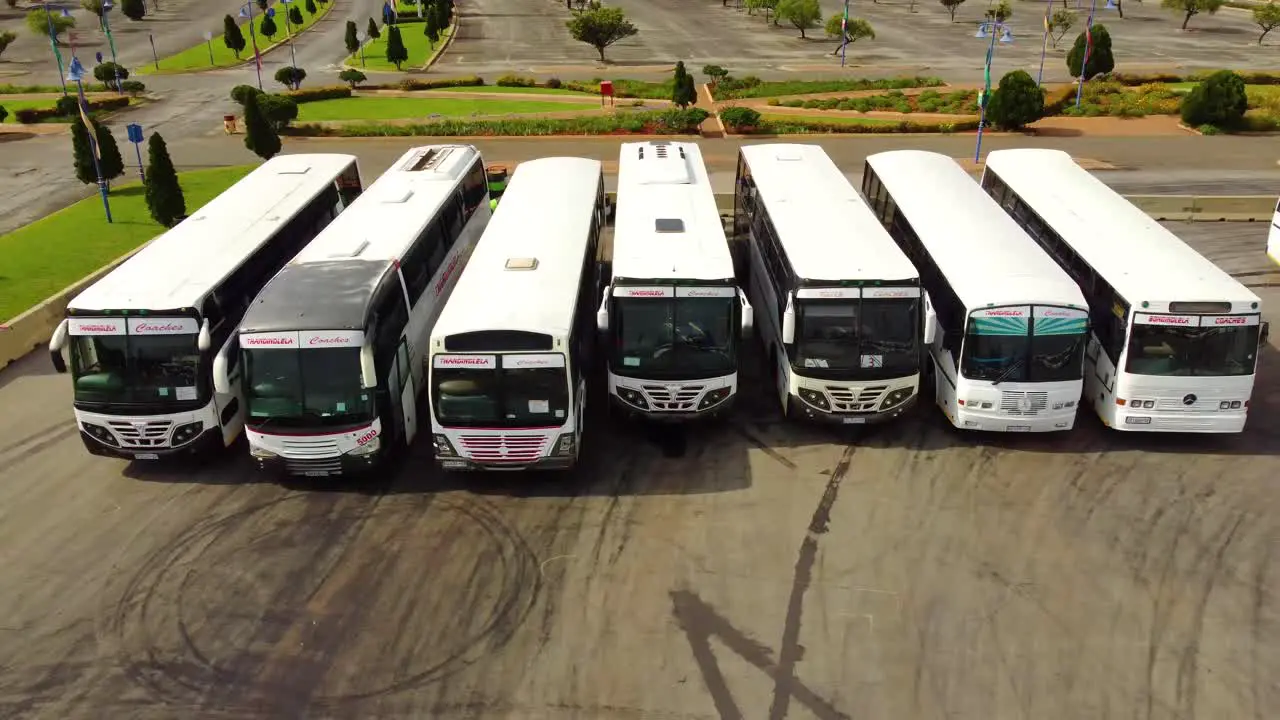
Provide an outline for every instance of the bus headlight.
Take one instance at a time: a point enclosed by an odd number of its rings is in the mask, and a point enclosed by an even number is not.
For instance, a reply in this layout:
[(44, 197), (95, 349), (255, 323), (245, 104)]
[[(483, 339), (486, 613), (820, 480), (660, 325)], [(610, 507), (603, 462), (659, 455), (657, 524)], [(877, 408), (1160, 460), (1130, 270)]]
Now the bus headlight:
[(364, 444), (355, 448), (346, 454), (356, 457), (364, 457), (376, 453), (380, 448), (380, 437), (375, 436)]
[(266, 460), (278, 457), (277, 454), (269, 450), (260, 447), (250, 446), (250, 455), (257, 459)]
[(798, 392), (801, 399), (813, 406), (825, 411), (829, 411), (829, 404), (824, 394), (817, 391), (805, 388), (801, 388)]
[(194, 422), (178, 426), (172, 435), (172, 445), (176, 447), (190, 442), (196, 438), (203, 429), (203, 422)]
[(913, 395), (914, 391), (913, 387), (906, 387), (889, 392), (881, 404), (880, 409), (885, 410), (903, 403)]
[(574, 453), (574, 433), (566, 433), (559, 436), (554, 453), (560, 456), (572, 456)]
[(705, 394), (698, 407), (699, 410), (704, 410), (722, 402), (730, 396), (731, 392), (730, 388), (725, 387), (710, 391)]
[(1230, 409), (1240, 409), (1242, 405), (1241, 401), (1231, 401), (1230, 405)]
[(110, 431), (106, 428), (102, 426), (89, 423), (82, 423), (83, 430), (95, 439), (107, 445), (118, 447), (118, 443)]
[(435, 453), (437, 457), (457, 457), (456, 451), (445, 435), (441, 434), (436, 434), (432, 436)]
[(644, 410), (649, 409), (649, 405), (643, 394), (638, 391), (631, 389), (619, 387), (616, 392), (620, 398), (629, 404)]

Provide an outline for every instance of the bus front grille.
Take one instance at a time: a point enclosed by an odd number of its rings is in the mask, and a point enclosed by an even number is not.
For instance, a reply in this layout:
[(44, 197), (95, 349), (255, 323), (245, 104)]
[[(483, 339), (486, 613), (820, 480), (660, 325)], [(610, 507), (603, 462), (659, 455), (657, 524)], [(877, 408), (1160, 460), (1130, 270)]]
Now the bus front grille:
[(464, 456), (478, 463), (487, 464), (523, 463), (535, 461), (542, 456), (547, 444), (547, 438), (542, 436), (490, 435), (462, 435), (460, 439), (461, 449)]
[(1017, 392), (1005, 391), (1001, 393), (1000, 411), (1006, 414), (1022, 416), (1032, 416), (1037, 415), (1046, 409), (1048, 402), (1048, 392)]
[(292, 438), (283, 440), (281, 444), (285, 458), (296, 458), (305, 460), (335, 458), (340, 454), (336, 439), (321, 437), (317, 438)]
[(832, 402), (832, 412), (867, 412), (875, 410), (878, 406), (888, 386), (882, 385), (857, 388), (848, 388), (829, 386), (825, 388)]
[(298, 459), (286, 458), (286, 468), (289, 473), (297, 475), (320, 474), (341, 474), (341, 460), (337, 457), (330, 458)]
[(151, 447), (163, 447), (168, 445), (168, 437), (173, 425), (172, 421), (108, 421), (110, 428), (116, 435), (122, 447), (146, 448)]
[(651, 409), (659, 411), (690, 411), (694, 409), (698, 398), (704, 389), (704, 386), (679, 386), (643, 385), (642, 389), (647, 396)]

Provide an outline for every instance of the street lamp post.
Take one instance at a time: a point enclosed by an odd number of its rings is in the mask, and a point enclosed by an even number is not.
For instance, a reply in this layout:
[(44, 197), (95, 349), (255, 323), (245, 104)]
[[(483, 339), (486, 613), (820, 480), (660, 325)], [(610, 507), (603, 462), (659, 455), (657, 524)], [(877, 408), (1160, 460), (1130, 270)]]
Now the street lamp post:
[(215, 67), (215, 60), (213, 55), (211, 42), (214, 34), (210, 31), (204, 31), (203, 36), (206, 41), (211, 67)]
[(43, 7), (46, 15), (47, 29), (52, 49), (59, 71), (59, 76), (62, 86), (64, 96), (67, 96), (66, 76), (61, 55), (57, 47), (57, 35), (54, 30), (53, 26), (48, 1), (44, 0)]
[(93, 125), (88, 121), (87, 104), (84, 93), (83, 86), (84, 69), (78, 58), (73, 58), (68, 73), (68, 78), (77, 84), (79, 109), (82, 117), (85, 121), (85, 130), (88, 138), (96, 176), (105, 211), (107, 223), (113, 222), (108, 196), (108, 192), (106, 182), (102, 175), (101, 166), (98, 155), (99, 151)]
[(122, 86), (114, 41), (109, 22), (109, 15), (114, 6), (113, 0), (105, 0), (102, 5), (103, 12), (102, 17), (104, 30), (108, 40), (113, 64), (117, 91), (123, 93)]
[(988, 20), (979, 24), (975, 37), (982, 39), (989, 39), (989, 46), (987, 50), (984, 68), (984, 88), (979, 94), (979, 102), (980, 114), (974, 158), (975, 163), (980, 162), (982, 140), (986, 109), (990, 101), (991, 89), (991, 68), (997, 39), (1002, 44), (1009, 44), (1013, 42), (1012, 32), (1008, 24), (998, 20)]
[(254, 28), (253, 7), (253, 1), (251, 0), (240, 9), (240, 17), (247, 17), (249, 26), (252, 44), (254, 52), (254, 58), (257, 75), (259, 91), (262, 91), (261, 63), (258, 48), (256, 41), (256, 33)]
[(366, 67), (365, 50), (365, 43), (368, 37), (364, 31), (357, 31), (357, 38), (360, 48), (361, 67)]
[(293, 39), (293, 34), (289, 13), (293, 0), (280, 0), (280, 2), (286, 6), (284, 13), (286, 25), (287, 37), (291, 53), (291, 66), (297, 68), (296, 56)]

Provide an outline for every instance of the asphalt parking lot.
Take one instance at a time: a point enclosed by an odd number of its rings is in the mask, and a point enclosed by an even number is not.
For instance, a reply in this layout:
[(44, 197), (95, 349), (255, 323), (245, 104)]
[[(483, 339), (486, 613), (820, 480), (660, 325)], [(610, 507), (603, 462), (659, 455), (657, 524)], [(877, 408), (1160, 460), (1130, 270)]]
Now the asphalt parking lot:
[[(781, 423), (767, 400), (749, 390), (730, 422), (680, 433), (596, 422), (584, 465), (572, 476), (439, 476), (421, 443), (396, 476), (378, 484), (274, 483), (252, 475), (242, 455), (188, 470), (139, 466), (86, 455), (71, 420), (68, 383), (37, 353), (0, 374), (0, 602), (0, 718), (548, 718), (552, 719), (713, 718), (1267, 718), (1280, 706), (1280, 494), (1273, 481), (1280, 440), (1280, 358), (1273, 340), (1263, 357), (1248, 430), (1237, 437), (1116, 436), (1088, 415), (1064, 435), (975, 437), (950, 431), (933, 408), (860, 437)], [(1277, 273), (1266, 265), (1264, 223), (1173, 226), (1274, 303)], [(750, 366), (743, 387), (761, 387)]]

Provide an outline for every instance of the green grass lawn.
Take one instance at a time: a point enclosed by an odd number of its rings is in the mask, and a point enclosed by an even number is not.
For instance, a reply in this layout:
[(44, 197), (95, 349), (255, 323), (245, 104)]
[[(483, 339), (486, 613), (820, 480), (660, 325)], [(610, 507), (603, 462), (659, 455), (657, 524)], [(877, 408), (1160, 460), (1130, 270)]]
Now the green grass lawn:
[(431, 92), (480, 92), (487, 93), (520, 94), (567, 95), (582, 97), (598, 97), (598, 94), (585, 92), (564, 88), (528, 87), (515, 87), (490, 85), (482, 86), (466, 86), (433, 88)]
[(9, 113), (3, 123), (8, 124), (17, 123), (16, 115), (18, 110), (41, 108), (52, 108), (55, 102), (55, 98), (43, 99), (25, 99), (7, 100), (0, 96), (0, 106), (6, 109)]
[[(100, 196), (96, 194), (8, 234), (0, 235), (0, 322), (9, 320), (162, 232), (163, 228), (151, 220), (140, 182), (129, 182), (113, 187), (110, 198), (114, 224), (106, 223)], [(251, 171), (255, 165), (218, 168), (180, 173), (179, 177), (185, 196), (188, 213), (192, 213)]]
[(434, 115), (449, 117), (466, 117), (474, 114), (497, 115), (554, 112), (580, 109), (587, 110), (594, 109), (596, 105), (586, 104), (582, 105), (549, 101), (534, 101), (475, 99), (454, 99), (379, 97), (358, 97), (326, 100), (300, 104), (298, 122), (361, 120), (383, 120), (424, 119)]
[[(132, 71), (136, 76), (160, 73), (177, 73), (214, 67), (225, 67), (234, 66), (253, 59), (253, 41), (246, 21), (240, 26), (246, 41), (246, 47), (239, 58), (226, 46), (222, 39), (221, 24), (216, 28), (210, 28), (215, 34), (210, 44), (202, 42), (176, 54), (159, 59), (159, 72), (152, 63), (147, 63)], [(287, 5), (277, 2), (270, 6), (276, 8), (275, 24), (278, 32), (271, 38), (267, 38), (260, 33), (259, 29), (264, 18), (255, 3), (253, 21), (259, 50), (264, 51), (273, 45), (284, 41), (288, 36), (286, 29), (285, 12)], [(329, 12), (334, 4), (333, 0), (322, 4), (316, 3), (317, 13), (309, 16), (305, 8), (305, 0), (294, 0), (302, 13), (304, 21), (301, 26), (292, 26), (292, 32), (296, 34), (310, 27)], [(214, 62), (210, 62), (209, 46), (211, 46)]]
[[(408, 60), (403, 63), (400, 69), (405, 70), (420, 68), (440, 49), (453, 29), (453, 26), (444, 30), (433, 48), (424, 33), (425, 23), (412, 23), (400, 26), (402, 39), (408, 54)], [(397, 72), (396, 65), (386, 60), (386, 45), (389, 29), (384, 26), (380, 28), (380, 37), (366, 43), (363, 50), (364, 64), (359, 51), (346, 58), (346, 65), (363, 70), (390, 72)]]

